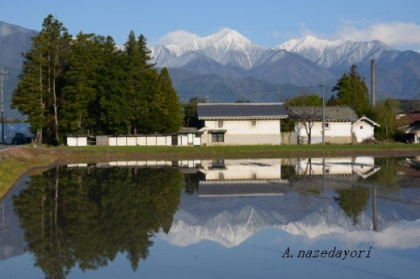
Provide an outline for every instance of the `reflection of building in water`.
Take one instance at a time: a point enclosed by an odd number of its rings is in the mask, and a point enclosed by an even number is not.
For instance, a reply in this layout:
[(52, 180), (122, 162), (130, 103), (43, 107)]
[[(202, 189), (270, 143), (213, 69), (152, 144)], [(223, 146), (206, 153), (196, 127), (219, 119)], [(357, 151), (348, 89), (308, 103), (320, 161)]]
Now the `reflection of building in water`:
[(244, 159), (240, 160), (203, 160), (201, 163), (201, 167), (200, 172), (205, 173), (205, 181), (236, 181), (240, 180), (242, 181), (247, 180), (253, 181), (257, 180), (272, 181), (282, 181), (281, 176), (281, 171), (282, 159)]
[(373, 157), (349, 157), (347, 158), (320, 158), (298, 159), (296, 166), (296, 173), (299, 175), (307, 175), (314, 176), (318, 175), (333, 176), (358, 176), (363, 178), (367, 178), (375, 173), (381, 169), (375, 166), (375, 162)]
[(244, 159), (240, 160), (222, 160), (202, 161), (200, 172), (204, 174), (205, 181), (199, 181), (198, 194), (201, 197), (236, 196), (263, 196), (282, 195), (284, 185), (288, 181), (282, 179), (281, 173), (282, 159)]
[[(193, 180), (197, 183), (193, 188), (197, 189), (200, 197), (233, 196), (252, 196), (281, 195), (284, 191), (284, 187), (288, 186), (293, 188), (316, 189), (320, 190), (330, 188), (336, 189), (352, 187), (360, 177), (365, 179), (381, 169), (375, 166), (374, 157), (349, 157), (347, 158), (327, 158), (289, 159), (285, 160), (279, 158), (255, 159), (198, 160), (164, 161), (155, 160), (151, 161), (120, 161), (97, 163), (95, 167), (105, 168), (110, 167), (133, 167), (137, 168), (148, 167), (175, 167), (185, 174), (198, 174)], [(88, 164), (74, 164), (67, 167), (88, 167)], [(282, 175), (282, 167), (288, 169)]]

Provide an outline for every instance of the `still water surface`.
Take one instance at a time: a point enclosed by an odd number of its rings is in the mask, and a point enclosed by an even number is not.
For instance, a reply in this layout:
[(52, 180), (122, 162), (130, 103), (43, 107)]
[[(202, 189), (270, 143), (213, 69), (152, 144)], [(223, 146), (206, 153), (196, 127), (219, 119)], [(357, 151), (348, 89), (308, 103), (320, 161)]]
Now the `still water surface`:
[(22, 178), (13, 190), (0, 203), (0, 278), (245, 278), (318, 278), (417, 278), (420, 271), (420, 161), (415, 158), (391, 158), (349, 157), (341, 158), (207, 160), (184, 161), (112, 162), (63, 166)]

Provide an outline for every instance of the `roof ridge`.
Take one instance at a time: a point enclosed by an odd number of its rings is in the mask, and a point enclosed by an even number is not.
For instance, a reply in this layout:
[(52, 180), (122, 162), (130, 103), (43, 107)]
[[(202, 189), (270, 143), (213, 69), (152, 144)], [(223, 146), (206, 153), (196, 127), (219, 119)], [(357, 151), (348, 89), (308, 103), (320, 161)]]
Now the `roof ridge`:
[(197, 103), (197, 105), (239, 105), (237, 106), (246, 105), (284, 105), (284, 103)]

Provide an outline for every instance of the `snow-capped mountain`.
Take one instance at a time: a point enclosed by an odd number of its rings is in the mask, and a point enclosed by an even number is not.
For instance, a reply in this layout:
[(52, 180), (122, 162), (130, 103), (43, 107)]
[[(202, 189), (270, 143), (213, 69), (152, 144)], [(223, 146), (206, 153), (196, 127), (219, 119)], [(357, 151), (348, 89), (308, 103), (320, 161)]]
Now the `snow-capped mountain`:
[(162, 67), (180, 67), (186, 63), (178, 60), (185, 60), (181, 58), (190, 52), (196, 52), (209, 58), (223, 65), (227, 65), (248, 69), (252, 68), (255, 62), (266, 49), (253, 43), (248, 39), (239, 33), (237, 31), (225, 28), (215, 34), (205, 37), (194, 39), (184, 46), (174, 45), (152, 47), (153, 55), (158, 65)]
[(275, 49), (282, 49), (291, 52), (297, 53), (323, 67), (327, 68), (336, 67), (342, 65), (349, 65), (358, 63), (364, 60), (376, 59), (383, 53), (387, 51), (392, 51), (393, 49), (379, 41), (360, 42), (342, 41), (330, 41), (318, 39), (312, 36), (308, 36), (296, 40), (292, 40), (275, 47)]

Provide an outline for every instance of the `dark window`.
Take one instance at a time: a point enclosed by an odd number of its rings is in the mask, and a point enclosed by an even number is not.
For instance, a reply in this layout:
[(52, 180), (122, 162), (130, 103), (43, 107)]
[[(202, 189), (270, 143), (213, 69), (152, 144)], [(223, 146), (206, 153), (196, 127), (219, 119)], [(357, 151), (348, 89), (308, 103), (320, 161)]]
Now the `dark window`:
[(211, 167), (214, 168), (225, 168), (225, 161), (223, 160), (212, 160)]
[(327, 121), (325, 124), (325, 129), (329, 129), (330, 127), (329, 123)]
[(363, 126), (360, 126), (360, 129), (363, 129)]
[(254, 127), (256, 126), (256, 120), (252, 120), (251, 122), (251, 126)]
[(222, 133), (213, 133), (212, 136), (212, 142), (224, 142), (224, 134)]

